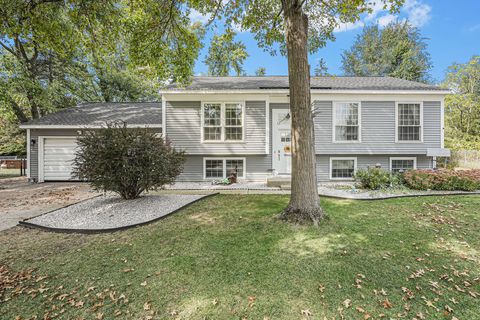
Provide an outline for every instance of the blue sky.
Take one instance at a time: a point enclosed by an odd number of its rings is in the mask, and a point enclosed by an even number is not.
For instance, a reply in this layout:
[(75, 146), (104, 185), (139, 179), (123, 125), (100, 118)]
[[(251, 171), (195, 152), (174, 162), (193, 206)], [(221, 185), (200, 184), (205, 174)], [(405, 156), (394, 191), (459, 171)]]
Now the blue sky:
[[(428, 45), (428, 50), (431, 55), (433, 66), (431, 74), (435, 81), (442, 81), (447, 67), (455, 62), (462, 63), (467, 61), (471, 56), (480, 54), (480, 0), (407, 0), (399, 15), (394, 17), (388, 12), (384, 11), (377, 7), (372, 14), (363, 16), (361, 20), (354, 24), (343, 25), (335, 32), (336, 40), (328, 43), (326, 47), (310, 57), (310, 63), (313, 67), (321, 57), (325, 58), (330, 73), (341, 75), (341, 53), (350, 47), (355, 39), (356, 35), (360, 33), (364, 25), (378, 23), (382, 26), (395, 19), (407, 19), (419, 28)], [(249, 55), (244, 65), (247, 74), (253, 75), (258, 67), (262, 66), (266, 68), (268, 75), (287, 75), (287, 62), (285, 57), (279, 56), (272, 56), (258, 48), (256, 42), (251, 34), (247, 32), (239, 32), (236, 39), (241, 40), (246, 44)], [(215, 31), (207, 33), (206, 41), (207, 45), (203, 49), (195, 66), (195, 74), (206, 73), (208, 68), (202, 63), (208, 50), (208, 42)], [(209, 18), (200, 16), (194, 12), (191, 16), (195, 21)]]

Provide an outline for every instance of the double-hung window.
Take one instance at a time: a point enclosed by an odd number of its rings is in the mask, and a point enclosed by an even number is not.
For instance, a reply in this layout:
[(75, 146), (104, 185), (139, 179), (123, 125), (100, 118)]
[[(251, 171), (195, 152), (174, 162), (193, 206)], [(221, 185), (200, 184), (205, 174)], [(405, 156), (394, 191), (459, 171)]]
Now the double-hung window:
[(357, 158), (339, 157), (334, 158), (330, 158), (330, 179), (338, 179), (342, 180), (345, 179), (349, 180), (354, 178), (354, 175), (356, 171), (357, 165)]
[(416, 169), (416, 157), (393, 157), (391, 158), (390, 159), (390, 168), (393, 173), (400, 173), (404, 172), (408, 170)]
[(207, 142), (220, 141), (242, 141), (244, 133), (244, 105), (240, 103), (204, 103), (202, 107), (203, 123), (203, 141)]
[(398, 103), (397, 108), (397, 141), (422, 141), (422, 128), (421, 103)]
[(226, 178), (232, 174), (232, 173), (236, 173), (238, 178), (245, 178), (245, 158), (204, 158), (204, 177), (207, 179), (221, 179)]
[(356, 102), (351, 102), (347, 103), (334, 103), (334, 141), (339, 142), (351, 142), (360, 141), (360, 103)]

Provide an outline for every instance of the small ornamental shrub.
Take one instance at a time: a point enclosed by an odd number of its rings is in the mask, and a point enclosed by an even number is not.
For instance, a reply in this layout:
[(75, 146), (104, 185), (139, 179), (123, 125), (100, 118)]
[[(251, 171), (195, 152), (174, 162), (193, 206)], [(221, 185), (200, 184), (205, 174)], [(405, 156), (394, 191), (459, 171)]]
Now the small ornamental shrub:
[(480, 190), (480, 170), (464, 170), (458, 171), (446, 169), (441, 169), (439, 170), (411, 170), (405, 173), (404, 176), (405, 183), (409, 188), (419, 190), (436, 190), (453, 191), (455, 190), (470, 191)]
[(359, 184), (361, 188), (376, 190), (387, 187), (394, 186), (400, 186), (403, 182), (400, 174), (393, 174), (389, 171), (381, 168), (372, 167), (372, 168), (358, 170), (355, 175), (355, 179)]
[(95, 190), (116, 192), (124, 199), (134, 199), (139, 197), (142, 192), (157, 189), (174, 182), (176, 177), (183, 171), (184, 153), (176, 151), (169, 142), (158, 136), (149, 128), (128, 128), (122, 123), (110, 123), (104, 128), (86, 131), (78, 139), (78, 146), (73, 164), (73, 175), (83, 180), (88, 181)]

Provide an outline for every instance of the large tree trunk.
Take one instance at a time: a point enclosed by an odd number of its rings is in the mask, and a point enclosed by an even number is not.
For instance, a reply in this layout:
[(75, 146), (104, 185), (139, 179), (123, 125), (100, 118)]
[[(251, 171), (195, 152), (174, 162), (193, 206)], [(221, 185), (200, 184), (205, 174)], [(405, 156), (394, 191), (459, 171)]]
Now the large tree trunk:
[(312, 114), (310, 88), (310, 70), (308, 62), (308, 51), (307, 47), (308, 31), (308, 17), (303, 11), (300, 2), (295, 0), (284, 0), (284, 15), (286, 30), (286, 39), (288, 59), (290, 106), (292, 121), (292, 169), (291, 196), (289, 204), (282, 214), (283, 218), (289, 221), (301, 223), (307, 222), (317, 224), (324, 214), (320, 206), (317, 186)]

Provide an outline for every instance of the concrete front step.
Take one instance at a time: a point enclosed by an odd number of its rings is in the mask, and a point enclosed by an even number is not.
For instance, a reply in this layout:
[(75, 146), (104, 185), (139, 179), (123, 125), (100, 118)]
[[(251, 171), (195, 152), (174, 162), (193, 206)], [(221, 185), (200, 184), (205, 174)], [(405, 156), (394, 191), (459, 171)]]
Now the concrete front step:
[(288, 184), (288, 187), (291, 183), (291, 177), (289, 176), (275, 176), (267, 178), (267, 187), (286, 187)]
[(283, 190), (291, 190), (291, 184), (283, 184), (285, 185), (281, 185), (280, 188)]

